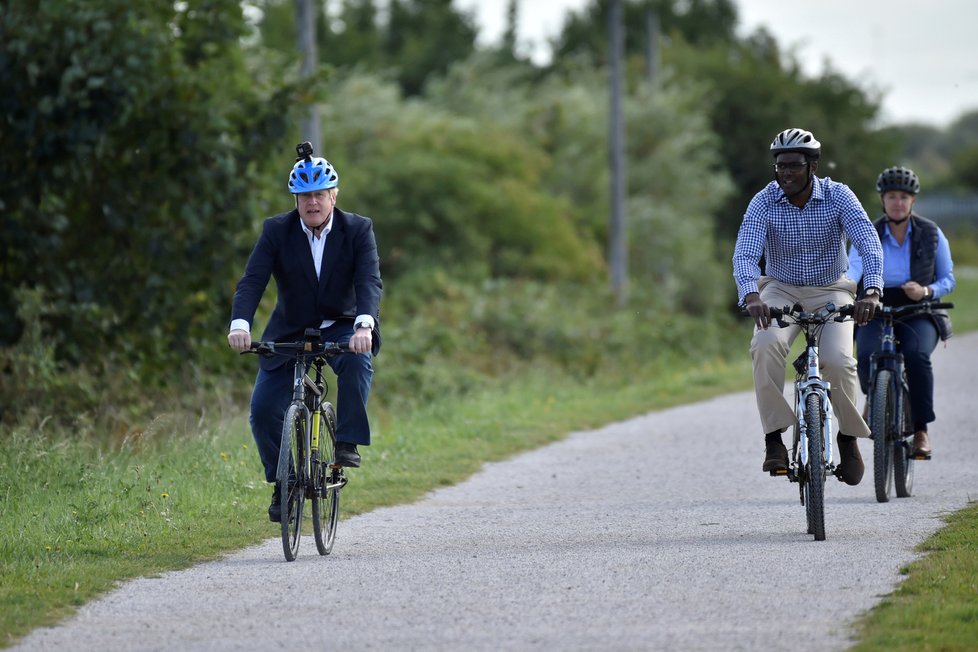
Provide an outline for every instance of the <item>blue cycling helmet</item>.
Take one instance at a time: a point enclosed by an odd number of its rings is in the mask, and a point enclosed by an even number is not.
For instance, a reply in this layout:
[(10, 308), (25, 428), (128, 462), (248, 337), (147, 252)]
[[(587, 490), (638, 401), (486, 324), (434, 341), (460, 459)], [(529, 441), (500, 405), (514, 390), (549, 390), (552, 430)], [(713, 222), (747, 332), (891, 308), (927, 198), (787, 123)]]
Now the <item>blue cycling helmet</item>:
[(292, 194), (298, 194), (334, 188), (338, 187), (338, 175), (332, 165), (325, 159), (321, 157), (312, 157), (296, 162), (290, 175), (288, 183), (289, 189)]

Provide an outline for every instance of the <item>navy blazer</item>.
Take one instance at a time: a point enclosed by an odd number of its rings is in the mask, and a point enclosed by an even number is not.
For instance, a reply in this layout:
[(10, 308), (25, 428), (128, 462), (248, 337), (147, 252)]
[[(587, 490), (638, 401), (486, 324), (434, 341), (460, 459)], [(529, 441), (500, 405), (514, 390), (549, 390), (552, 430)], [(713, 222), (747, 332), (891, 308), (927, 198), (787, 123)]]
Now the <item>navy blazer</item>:
[[(307, 236), (301, 227), (301, 219), (296, 209), (264, 220), (262, 233), (251, 254), (244, 273), (236, 286), (232, 309), (232, 319), (245, 319), (251, 324), (270, 277), (274, 277), (278, 292), (277, 303), (261, 338), (266, 341), (301, 341), (306, 328), (318, 328), (323, 320), (353, 319), (367, 313), (375, 319), (375, 326), (372, 354), (376, 355), (380, 349), (379, 306), (382, 290), (376, 242), (371, 219), (334, 208), (331, 227), (326, 240), (320, 274), (318, 281)], [(276, 368), (286, 361), (282, 356), (261, 359), (261, 366), (266, 369)]]

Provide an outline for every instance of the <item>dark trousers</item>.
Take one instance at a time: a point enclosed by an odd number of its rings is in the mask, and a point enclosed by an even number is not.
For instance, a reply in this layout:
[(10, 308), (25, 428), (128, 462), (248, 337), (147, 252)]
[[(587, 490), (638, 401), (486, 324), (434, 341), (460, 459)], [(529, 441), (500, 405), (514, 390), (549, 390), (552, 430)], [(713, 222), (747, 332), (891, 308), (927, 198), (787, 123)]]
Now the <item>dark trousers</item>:
[[(934, 421), (933, 400), (934, 381), (930, 355), (936, 347), (939, 337), (937, 329), (930, 317), (923, 316), (911, 318), (893, 326), (899, 342), (899, 350), (903, 355), (910, 395), (910, 410), (915, 430), (927, 430), (926, 424)], [(856, 328), (856, 338), (859, 381), (863, 392), (867, 393), (871, 368), (870, 355), (881, 348), (882, 323), (878, 320), (873, 320), (869, 324)]]
[[(252, 432), (265, 473), (266, 481), (275, 482), (285, 412), (291, 402), (293, 394), (294, 364), (290, 363), (270, 371), (259, 369), (252, 395), (250, 421)], [(362, 445), (370, 445), (370, 430), (366, 409), (373, 373), (371, 353), (359, 354), (342, 354), (326, 359), (336, 375), (337, 440)], [(348, 341), (353, 331), (352, 323), (345, 321), (322, 330), (323, 341)]]

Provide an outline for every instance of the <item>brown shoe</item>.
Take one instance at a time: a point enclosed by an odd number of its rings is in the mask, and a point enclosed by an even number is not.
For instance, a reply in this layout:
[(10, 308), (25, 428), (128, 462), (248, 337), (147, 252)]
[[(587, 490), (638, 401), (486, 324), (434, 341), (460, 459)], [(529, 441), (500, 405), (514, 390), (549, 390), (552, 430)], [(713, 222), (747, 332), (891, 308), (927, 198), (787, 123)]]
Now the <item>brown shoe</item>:
[(865, 468), (855, 437), (845, 435), (840, 432), (837, 437), (840, 463), (835, 472), (838, 477), (844, 482), (849, 485), (854, 486), (859, 484), (863, 476)]
[(914, 433), (914, 437), (912, 451), (912, 456), (917, 457), (930, 458), (932, 454), (931, 446), (929, 441), (928, 432), (924, 430), (920, 430)]
[(778, 441), (765, 444), (766, 452), (765, 459), (762, 466), (762, 471), (774, 473), (781, 472), (786, 472), (788, 467), (788, 453), (786, 448), (782, 442)]

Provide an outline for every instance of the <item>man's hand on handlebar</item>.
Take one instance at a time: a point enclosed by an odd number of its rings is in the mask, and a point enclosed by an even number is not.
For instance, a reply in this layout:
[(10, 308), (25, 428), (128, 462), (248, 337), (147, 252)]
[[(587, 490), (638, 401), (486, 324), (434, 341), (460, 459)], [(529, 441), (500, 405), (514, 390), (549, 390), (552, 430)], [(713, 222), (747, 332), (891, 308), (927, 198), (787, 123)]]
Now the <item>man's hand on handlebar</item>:
[(251, 346), (251, 340), (250, 333), (246, 331), (238, 329), (234, 329), (229, 333), (228, 338), (229, 346), (236, 352), (241, 353), (250, 350)]
[(860, 299), (854, 304), (853, 317), (857, 325), (862, 326), (870, 322), (876, 314), (881, 304), (878, 296), (874, 295), (868, 295)]
[(349, 350), (355, 353), (366, 353), (372, 350), (372, 328), (357, 328), (349, 341)]
[(769, 308), (761, 299), (759, 293), (753, 292), (744, 296), (745, 305), (745, 309), (754, 320), (757, 327), (761, 329), (767, 329), (771, 322), (771, 317)]

